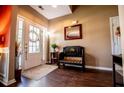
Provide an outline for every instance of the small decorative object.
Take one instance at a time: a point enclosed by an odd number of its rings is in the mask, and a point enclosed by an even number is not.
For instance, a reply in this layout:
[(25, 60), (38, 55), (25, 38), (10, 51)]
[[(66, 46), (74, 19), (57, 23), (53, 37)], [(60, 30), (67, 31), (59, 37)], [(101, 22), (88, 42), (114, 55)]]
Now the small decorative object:
[(79, 21), (76, 20), (72, 21), (72, 24), (77, 24), (78, 22)]
[(121, 33), (120, 32), (120, 27), (117, 27), (116, 30), (115, 35), (119, 37), (120, 37)]
[(65, 40), (71, 40), (78, 39), (82, 39), (82, 24), (77, 24), (75, 25), (69, 26), (64, 28), (64, 36)]
[(72, 48), (71, 47), (70, 52), (75, 52), (75, 50), (76, 49)]
[(56, 52), (55, 49), (59, 46), (57, 45), (55, 43), (50, 46), (53, 48), (54, 52)]
[(16, 42), (15, 45), (15, 55), (17, 58), (18, 55), (19, 43)]

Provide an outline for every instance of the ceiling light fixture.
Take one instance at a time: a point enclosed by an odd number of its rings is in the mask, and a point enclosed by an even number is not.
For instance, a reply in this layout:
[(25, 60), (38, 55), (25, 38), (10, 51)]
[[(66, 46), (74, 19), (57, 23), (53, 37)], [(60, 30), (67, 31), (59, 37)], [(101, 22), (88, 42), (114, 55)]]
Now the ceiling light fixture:
[(57, 8), (57, 5), (52, 5), (53, 8)]
[(78, 24), (78, 20), (74, 20), (73, 22), (72, 20), (72, 24)]
[(44, 10), (44, 8), (40, 5), (37, 7), (40, 8), (42, 10)]

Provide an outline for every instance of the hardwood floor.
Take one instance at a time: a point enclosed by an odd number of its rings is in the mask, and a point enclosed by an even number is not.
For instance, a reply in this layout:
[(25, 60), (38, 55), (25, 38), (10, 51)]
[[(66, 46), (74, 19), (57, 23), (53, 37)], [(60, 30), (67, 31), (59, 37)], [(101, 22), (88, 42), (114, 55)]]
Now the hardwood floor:
[[(101, 71), (89, 69), (88, 68), (85, 72), (81, 72), (80, 69), (67, 67), (65, 69), (61, 68), (62, 69), (57, 69), (47, 75), (39, 80), (35, 81), (36, 80), (30, 80), (24, 77), (21, 77), (21, 82), (16, 82), (16, 83), (9, 86), (10, 87), (111, 87), (112, 85), (112, 72), (105, 71)], [(1, 87), (4, 85), (0, 84)]]

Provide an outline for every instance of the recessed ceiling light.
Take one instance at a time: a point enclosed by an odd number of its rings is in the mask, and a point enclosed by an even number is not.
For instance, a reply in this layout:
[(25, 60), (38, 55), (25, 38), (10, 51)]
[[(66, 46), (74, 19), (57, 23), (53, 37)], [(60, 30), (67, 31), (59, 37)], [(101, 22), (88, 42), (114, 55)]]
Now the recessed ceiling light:
[(52, 5), (53, 8), (57, 8), (57, 5)]

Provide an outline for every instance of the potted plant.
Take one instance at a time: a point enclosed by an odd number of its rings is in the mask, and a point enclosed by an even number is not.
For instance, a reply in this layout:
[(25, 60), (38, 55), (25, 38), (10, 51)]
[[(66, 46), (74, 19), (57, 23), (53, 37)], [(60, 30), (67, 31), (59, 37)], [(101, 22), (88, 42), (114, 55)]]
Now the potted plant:
[(55, 49), (59, 46), (55, 43), (51, 44), (51, 46), (53, 49), (55, 53), (57, 51)]

